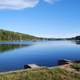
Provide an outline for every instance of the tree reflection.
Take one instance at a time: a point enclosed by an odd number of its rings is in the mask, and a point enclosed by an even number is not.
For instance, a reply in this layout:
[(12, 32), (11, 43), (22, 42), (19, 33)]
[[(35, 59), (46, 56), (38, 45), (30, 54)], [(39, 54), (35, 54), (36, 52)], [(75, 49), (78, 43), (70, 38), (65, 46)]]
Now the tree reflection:
[(75, 44), (80, 45), (80, 40), (75, 40), (75, 42), (74, 40)]
[(0, 44), (0, 52), (5, 52), (10, 50), (19, 49), (17, 48), (27, 47), (31, 45), (32, 44)]

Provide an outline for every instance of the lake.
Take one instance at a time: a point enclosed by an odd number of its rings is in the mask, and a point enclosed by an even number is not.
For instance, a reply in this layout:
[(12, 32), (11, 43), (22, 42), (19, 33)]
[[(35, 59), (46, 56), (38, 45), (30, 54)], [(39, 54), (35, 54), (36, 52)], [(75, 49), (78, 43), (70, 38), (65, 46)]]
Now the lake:
[(29, 41), (25, 42), (0, 42), (0, 71), (7, 71), (14, 70), (23, 69), (24, 67), (24, 65), (29, 64), (36, 64), (42, 66), (54, 66), (58, 65), (58, 60), (63, 59), (76, 60), (80, 60), (80, 45), (79, 45), (80, 43), (79, 42), (69, 41), (40, 41), (34, 42)]

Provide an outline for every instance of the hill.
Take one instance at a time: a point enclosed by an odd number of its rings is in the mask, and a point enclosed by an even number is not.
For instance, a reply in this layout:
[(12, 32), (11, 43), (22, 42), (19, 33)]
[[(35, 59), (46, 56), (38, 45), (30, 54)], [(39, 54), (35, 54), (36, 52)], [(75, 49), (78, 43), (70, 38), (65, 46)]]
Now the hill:
[(36, 40), (40, 39), (40, 38), (30, 35), (17, 32), (9, 31), (0, 29), (0, 41), (21, 41), (32, 40)]

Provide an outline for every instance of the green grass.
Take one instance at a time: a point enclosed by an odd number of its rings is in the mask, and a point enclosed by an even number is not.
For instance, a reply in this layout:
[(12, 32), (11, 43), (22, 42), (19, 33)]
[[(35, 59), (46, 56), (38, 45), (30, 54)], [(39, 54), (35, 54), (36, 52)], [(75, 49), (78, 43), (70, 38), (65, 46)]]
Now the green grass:
[(78, 73), (76, 76), (76, 73), (67, 71), (67, 70), (62, 69), (58, 68), (53, 68), (55, 69), (39, 69), (27, 70), (23, 71), (19, 72), (21, 71), (17, 72), (10, 73), (4, 74), (0, 74), (0, 80), (80, 80), (80, 76)]
[(79, 64), (75, 63), (71, 66), (74, 70), (75, 68), (78, 72), (80, 69), (80, 62)]

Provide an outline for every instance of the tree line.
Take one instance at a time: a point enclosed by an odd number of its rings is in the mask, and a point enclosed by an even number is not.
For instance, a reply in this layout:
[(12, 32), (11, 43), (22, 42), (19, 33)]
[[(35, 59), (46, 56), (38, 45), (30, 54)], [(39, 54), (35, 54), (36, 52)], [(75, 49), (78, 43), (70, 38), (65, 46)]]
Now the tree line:
[(0, 41), (20, 41), (24, 40), (22, 41), (31, 40), (36, 40), (40, 38), (30, 35), (21, 33), (10, 31), (0, 29)]

